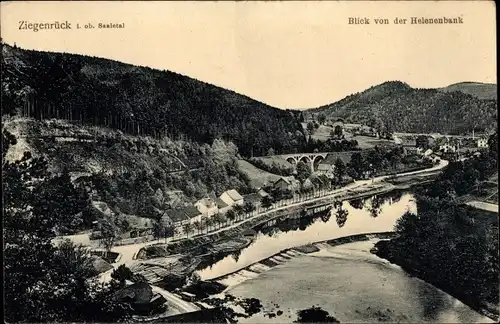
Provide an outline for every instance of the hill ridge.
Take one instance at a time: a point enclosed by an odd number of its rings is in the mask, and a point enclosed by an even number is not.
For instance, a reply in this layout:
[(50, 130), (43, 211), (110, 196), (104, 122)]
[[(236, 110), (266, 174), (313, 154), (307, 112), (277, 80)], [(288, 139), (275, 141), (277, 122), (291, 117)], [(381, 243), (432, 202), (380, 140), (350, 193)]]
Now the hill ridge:
[(271, 148), (276, 152), (300, 151), (304, 148), (305, 138), (301, 124), (301, 113), (297, 111), (283, 110), (226, 89), (171, 71), (138, 66), (113, 60), (82, 55), (21, 49), (2, 43), (2, 65), (6, 75), (2, 80), (3, 113), (40, 119), (56, 118), (118, 129), (131, 134), (157, 136), (184, 137), (203, 143), (211, 143), (216, 137), (233, 141), (244, 156), (262, 155)]

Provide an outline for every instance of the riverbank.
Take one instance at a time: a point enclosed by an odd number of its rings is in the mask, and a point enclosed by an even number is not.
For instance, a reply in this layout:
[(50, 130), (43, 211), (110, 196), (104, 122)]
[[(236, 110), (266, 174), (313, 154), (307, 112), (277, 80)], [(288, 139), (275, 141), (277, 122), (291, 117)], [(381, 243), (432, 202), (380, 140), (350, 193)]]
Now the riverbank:
[(468, 323), (485, 323), (490, 321), (446, 293), (420, 279), (410, 276), (399, 267), (368, 252), (376, 242), (381, 239), (392, 237), (393, 233), (382, 233), (380, 238), (372, 237), (368, 234), (347, 236), (330, 240), (323, 240), (310, 244), (284, 250), (227, 276), (214, 278), (211, 282), (215, 285), (226, 282), (228, 287), (222, 292), (203, 300), (204, 303), (232, 307), (231, 299), (251, 298), (256, 300), (261, 306), (260, 312), (241, 317), (239, 323), (276, 323), (293, 322), (299, 310), (318, 305), (323, 309), (343, 323), (391, 322)]
[(338, 238), (318, 241), (316, 242), (287, 249), (282, 250), (269, 257), (259, 260), (251, 264), (246, 267), (229, 273), (222, 276), (210, 279), (209, 282), (219, 281), (243, 270), (250, 270), (258, 264), (262, 263), (272, 268), (278, 264), (275, 261), (277, 257), (280, 258), (289, 259), (286, 252), (294, 251), (303, 254), (308, 254), (316, 252), (325, 247), (332, 247), (362, 241), (368, 241), (375, 238), (384, 239), (392, 238), (395, 232), (387, 231), (385, 232), (380, 232), (366, 233), (346, 236)]
[(425, 281), (442, 290), (448, 294), (456, 298), (479, 313), (497, 322), (500, 320), (499, 312), (499, 308), (485, 302), (466, 295), (458, 290), (452, 285), (445, 285), (442, 281), (436, 280), (436, 277), (428, 274), (424, 269), (419, 269), (413, 265), (407, 260), (400, 258), (395, 258), (391, 252), (390, 240), (378, 241), (373, 250), (373, 253), (379, 257), (401, 267), (406, 272), (413, 276)]
[[(372, 196), (386, 194), (398, 188), (392, 184), (384, 182), (379, 182), (374, 184), (367, 184), (332, 195), (317, 198), (278, 210), (268, 212), (262, 215), (248, 219), (230, 228), (213, 233), (192, 237), (192, 238), (167, 244), (161, 243), (154, 244), (143, 247), (138, 254), (138, 260), (145, 261), (149, 259), (156, 259), (173, 255), (179, 255), (188, 256), (192, 264), (197, 264), (196, 269), (201, 269), (205, 266), (212, 264), (233, 253), (236, 253), (249, 245), (255, 240), (256, 234), (255, 229), (271, 222), (277, 222), (292, 218), (302, 218), (304, 209), (312, 205), (323, 205), (327, 206), (335, 201), (348, 201), (366, 198)], [(178, 274), (188, 278), (191, 274), (191, 272), (180, 273)], [(190, 266), (185, 269), (194, 269)], [(328, 208), (325, 213), (329, 212)]]

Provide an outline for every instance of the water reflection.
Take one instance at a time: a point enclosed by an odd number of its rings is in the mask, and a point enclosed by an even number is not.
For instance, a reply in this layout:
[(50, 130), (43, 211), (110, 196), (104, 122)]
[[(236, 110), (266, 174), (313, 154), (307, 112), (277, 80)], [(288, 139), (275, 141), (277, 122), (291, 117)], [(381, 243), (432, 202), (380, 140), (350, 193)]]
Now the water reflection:
[[(416, 207), (411, 194), (406, 192), (400, 192), (360, 200), (363, 205), (363, 209), (355, 208), (349, 201), (339, 202), (332, 201), (332, 208), (310, 216), (299, 215), (302, 217), (290, 218), (268, 223), (255, 228), (257, 235), (254, 242), (239, 252), (237, 259), (228, 254), (212, 257), (213, 263), (211, 264), (207, 261), (203, 263), (206, 268), (198, 267), (201, 278), (206, 280), (225, 275), (243, 268), (251, 264), (275, 254), (285, 249), (320, 241), (357, 234), (375, 232), (392, 231), (397, 219), (405, 213), (408, 209), (416, 212)], [(378, 217), (373, 217), (374, 208)], [(398, 197), (396, 203), (394, 197)]]
[(392, 198), (391, 197), (386, 195), (387, 196), (373, 196), (370, 200), (365, 206), (366, 210), (369, 211), (370, 215), (375, 218), (378, 217), (381, 211), (381, 208), (383, 204), (388, 202), (388, 203), (392, 204), (393, 202)]
[(354, 199), (350, 201), (350, 204), (353, 208), (358, 209), (363, 209), (363, 208), (365, 204), (366, 199)]

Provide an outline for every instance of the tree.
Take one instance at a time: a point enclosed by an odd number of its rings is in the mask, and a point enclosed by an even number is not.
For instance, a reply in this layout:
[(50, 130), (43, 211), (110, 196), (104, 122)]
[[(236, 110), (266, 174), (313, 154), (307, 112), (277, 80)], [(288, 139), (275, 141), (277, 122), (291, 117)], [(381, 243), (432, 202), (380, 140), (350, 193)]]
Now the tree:
[(341, 138), (343, 134), (343, 131), (341, 126), (340, 125), (336, 125), (333, 132), (334, 132), (334, 136), (338, 138)]
[(162, 223), (161, 220), (155, 220), (153, 223), (153, 237), (157, 240), (158, 240), (165, 237), (165, 227)]
[(344, 163), (341, 159), (337, 158), (335, 162), (334, 163), (334, 176), (338, 184), (342, 182), (342, 180), (346, 174), (346, 167)]
[(118, 281), (119, 282), (121, 287), (125, 287), (125, 284), (126, 280), (131, 280), (133, 276), (133, 272), (126, 266), (122, 264), (111, 273), (111, 278)]
[(358, 178), (361, 174), (363, 170), (366, 163), (363, 157), (360, 153), (356, 152), (352, 154), (351, 157), (349, 165), (356, 173), (358, 176)]
[(208, 218), (204, 220), (205, 224), (205, 225), (207, 229), (207, 232), (210, 231), (210, 230), (214, 224), (213, 220), (212, 218)]
[(234, 209), (231, 209), (227, 211), (226, 216), (231, 222), (234, 222), (237, 216), (237, 215)]
[(273, 203), (273, 200), (270, 195), (262, 197), (262, 199), (261, 204), (263, 208), (267, 208), (271, 207)]
[(310, 135), (311, 134), (314, 132), (315, 128), (315, 124), (311, 121), (310, 120), (307, 124), (307, 129)]
[(193, 223), (194, 228), (198, 231), (198, 234), (200, 234), (204, 227), (204, 225), (202, 221), (197, 221)]
[(430, 144), (429, 143), (429, 139), (427, 136), (423, 135), (418, 135), (416, 139), (416, 147), (420, 148), (425, 149), (429, 148)]
[(243, 206), (245, 213), (250, 213), (256, 209), (255, 205), (252, 202), (246, 201)]
[(320, 113), (318, 116), (318, 121), (322, 126), (325, 123), (326, 119), (326, 115), (324, 113)]
[(177, 229), (172, 225), (170, 224), (168, 224), (164, 226), (164, 233), (165, 243), (166, 243), (168, 238), (171, 237), (175, 236), (176, 232), (177, 234)]
[(275, 152), (273, 148), (269, 148), (267, 152), (268, 157), (269, 156), (271, 156), (275, 155)]
[(298, 317), (295, 323), (341, 323), (337, 319), (332, 316), (330, 316), (328, 312), (319, 307), (314, 306), (307, 309), (301, 310), (297, 312)]
[(191, 233), (193, 229), (193, 225), (192, 224), (188, 222), (183, 225), (183, 230), (186, 235), (187, 239), (188, 238), (190, 233)]
[(105, 258), (107, 257), (107, 253), (111, 250), (118, 238), (115, 226), (108, 221), (106, 220), (100, 224), (100, 228), (102, 237), (100, 241), (100, 245), (105, 248)]
[(120, 303), (111, 303), (111, 296), (114, 291), (111, 286), (99, 284), (93, 277), (95, 273), (92, 264), (92, 259), (87, 250), (68, 241), (63, 242), (57, 247), (52, 242), (59, 219), (51, 215), (52, 210), (61, 210), (61, 202), (57, 200), (67, 198), (52, 191), (48, 193), (42, 189), (48, 188), (47, 181), (51, 179), (47, 171), (47, 162), (42, 158), (32, 158), (28, 153), (21, 160), (13, 162), (3, 160), (2, 167), (3, 184), (4, 258), (4, 300), (5, 318), (7, 322), (100, 322), (105, 321), (114, 322), (129, 318), (131, 314), (129, 308)]
[(304, 163), (303, 161), (299, 161), (296, 166), (297, 175), (297, 179), (301, 182), (305, 181), (305, 180), (311, 176), (312, 172), (309, 166)]
[(233, 208), (234, 211), (236, 215), (236, 218), (239, 219), (244, 215), (245, 211), (244, 212), (244, 207), (241, 205), (235, 205)]

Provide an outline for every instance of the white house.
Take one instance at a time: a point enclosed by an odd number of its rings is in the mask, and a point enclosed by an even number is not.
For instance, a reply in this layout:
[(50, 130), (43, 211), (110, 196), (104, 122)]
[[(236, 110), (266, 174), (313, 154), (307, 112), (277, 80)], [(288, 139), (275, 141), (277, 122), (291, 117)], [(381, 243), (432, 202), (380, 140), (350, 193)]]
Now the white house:
[(236, 190), (232, 189), (221, 194), (220, 199), (229, 206), (239, 205), (243, 205), (244, 203), (244, 199)]
[(195, 203), (195, 206), (200, 213), (204, 216), (209, 217), (218, 213), (218, 207), (215, 201), (209, 198), (204, 198), (202, 199), (201, 199)]
[(444, 143), (446, 144), (440, 145), (439, 150), (445, 153), (453, 153), (457, 151), (457, 147), (454, 145), (448, 143)]
[(428, 149), (424, 152), (424, 156), (429, 156), (433, 153), (432, 149)]
[(331, 179), (335, 178), (334, 177), (334, 169), (335, 169), (334, 165), (330, 164), (324, 164), (320, 163), (318, 166), (317, 171), (315, 171), (319, 174), (322, 174), (326, 176)]
[(477, 147), (480, 148), (487, 148), (489, 147), (488, 142), (488, 140), (484, 138), (480, 138), (478, 139), (477, 140)]

